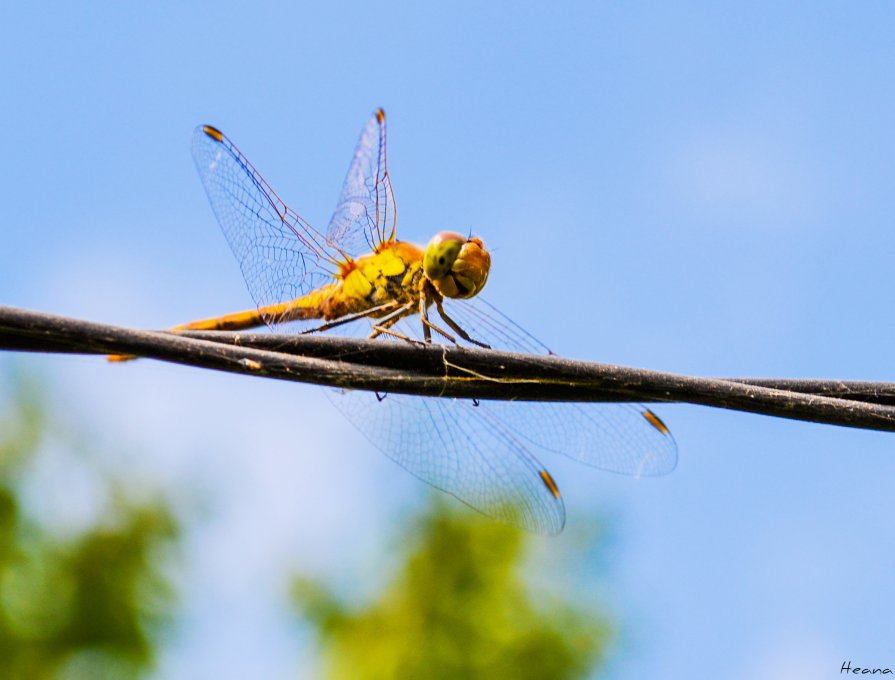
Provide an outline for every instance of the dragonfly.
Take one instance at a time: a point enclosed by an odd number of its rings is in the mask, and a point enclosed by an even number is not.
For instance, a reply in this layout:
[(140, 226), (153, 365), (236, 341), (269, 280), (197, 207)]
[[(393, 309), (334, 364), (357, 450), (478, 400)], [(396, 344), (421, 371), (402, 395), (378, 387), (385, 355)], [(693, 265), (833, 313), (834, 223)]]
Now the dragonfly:
[[(215, 216), (235, 256), (256, 307), (252, 309), (184, 324), (175, 330), (239, 330), (267, 325), (280, 332), (313, 332), (338, 327), (361, 327), (368, 337), (394, 341), (418, 341), (531, 353), (551, 353), (545, 346), (478, 295), (490, 277), (491, 257), (481, 238), (452, 231), (438, 231), (425, 247), (398, 239), (395, 199), (387, 165), (386, 115), (380, 107), (363, 128), (334, 213), (325, 232), (318, 231), (286, 205), (236, 145), (218, 129), (207, 124), (197, 127), (192, 138), (192, 155)], [(665, 474), (676, 467), (677, 449), (671, 433), (659, 417), (643, 405), (625, 403), (589, 404), (489, 401), (326, 389), (333, 403), (376, 448), (421, 479), (495, 519), (541, 534), (559, 534), (566, 521), (560, 488), (534, 452), (558, 452), (589, 466), (636, 476)]]

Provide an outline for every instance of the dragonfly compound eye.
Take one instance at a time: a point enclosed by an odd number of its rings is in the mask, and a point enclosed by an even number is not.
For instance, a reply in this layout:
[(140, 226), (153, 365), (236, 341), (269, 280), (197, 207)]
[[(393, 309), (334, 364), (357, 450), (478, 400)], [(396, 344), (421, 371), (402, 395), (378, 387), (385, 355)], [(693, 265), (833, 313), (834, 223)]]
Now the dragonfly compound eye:
[(449, 298), (469, 298), (477, 294), (486, 283), (490, 269), (490, 256), (484, 248), (482, 241), (476, 237), (468, 239), (454, 232), (439, 232), (430, 242), (426, 250), (423, 263), (425, 274), (442, 295)]
[(423, 265), (426, 276), (431, 280), (438, 280), (449, 274), (466, 240), (463, 236), (454, 232), (442, 231), (435, 235), (429, 243), (425, 252)]

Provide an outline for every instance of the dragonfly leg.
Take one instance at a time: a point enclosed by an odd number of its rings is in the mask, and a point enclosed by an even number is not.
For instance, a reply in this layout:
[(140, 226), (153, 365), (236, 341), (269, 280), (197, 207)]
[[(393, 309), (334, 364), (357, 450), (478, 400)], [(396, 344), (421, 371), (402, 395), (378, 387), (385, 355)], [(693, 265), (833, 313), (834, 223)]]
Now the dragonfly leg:
[(419, 313), (423, 327), (424, 339), (426, 343), (431, 343), (431, 332), (428, 319), (428, 298), (426, 288), (424, 287), (420, 290), (419, 305)]
[(434, 324), (427, 319), (423, 319), (424, 332), (429, 329), (433, 330), (445, 338), (450, 342), (454, 344), (458, 344), (456, 338), (435, 324)]
[(440, 306), (440, 297), (438, 293), (428, 285), (424, 285), (420, 290), (419, 307), (419, 314), (423, 329), (424, 337), (426, 343), (431, 343), (431, 331), (433, 330), (444, 337), (450, 342), (456, 345), (458, 340), (438, 326), (429, 321), (428, 314), (428, 307), (430, 300), (434, 300)]
[(393, 311), (380, 318), (376, 325), (379, 326), (389, 327), (412, 312), (413, 310), (413, 302), (401, 305), (400, 303), (391, 303), (398, 306)]
[[(395, 323), (411, 313), (415, 303), (411, 302), (398, 309), (379, 323), (374, 326), (374, 331), (369, 337), (374, 338), (383, 333), (415, 343), (419, 344), (419, 341), (415, 340), (397, 332), (389, 330)], [(420, 310), (420, 315), (423, 326), (424, 334), (424, 343), (431, 343), (431, 329), (442, 335), (449, 341), (456, 344), (456, 339), (444, 330), (429, 322), (426, 311), (425, 299), (421, 297)]]
[(368, 337), (372, 339), (384, 334), (392, 336), (414, 344), (425, 344), (417, 340), (391, 330), (391, 327), (401, 319), (413, 312), (414, 303), (410, 302), (400, 307), (387, 316), (374, 326), (374, 332)]
[(375, 329), (375, 333), (370, 336), (372, 338), (381, 335), (388, 335), (413, 344), (420, 345), (424, 345), (427, 343), (420, 341), (384, 327), (376, 326)]
[(391, 313), (399, 303), (393, 302), (389, 302), (358, 313), (345, 316), (335, 320), (310, 329), (305, 330), (300, 334), (307, 334), (325, 331), (338, 326), (371, 316), (380, 312)]
[(442, 300), (439, 298), (435, 298), (435, 303), (439, 314), (446, 323), (462, 338), (466, 341), (486, 349), (491, 349), (490, 346), (473, 338), (447, 314), (444, 309)]

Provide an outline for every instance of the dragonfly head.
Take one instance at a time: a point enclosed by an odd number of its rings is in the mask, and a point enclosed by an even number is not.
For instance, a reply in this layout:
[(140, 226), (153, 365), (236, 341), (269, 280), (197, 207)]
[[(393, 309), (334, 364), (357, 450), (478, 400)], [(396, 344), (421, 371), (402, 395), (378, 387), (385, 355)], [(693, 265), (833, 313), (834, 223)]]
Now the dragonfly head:
[(490, 256), (480, 239), (476, 237), (467, 238), (455, 232), (443, 231), (435, 235), (429, 243), (424, 254), (423, 266), (425, 274), (442, 296), (450, 298), (469, 298), (479, 293), (487, 281), (491, 263)]

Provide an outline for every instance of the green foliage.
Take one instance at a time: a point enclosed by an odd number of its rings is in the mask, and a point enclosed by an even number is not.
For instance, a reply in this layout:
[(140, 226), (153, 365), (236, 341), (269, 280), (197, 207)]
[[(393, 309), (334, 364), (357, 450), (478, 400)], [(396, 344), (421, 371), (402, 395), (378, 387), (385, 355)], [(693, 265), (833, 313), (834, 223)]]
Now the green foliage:
[(611, 631), (605, 617), (556, 598), (539, 597), (523, 582), (521, 565), (528, 534), (498, 524), (475, 513), (449, 509), (446, 504), (436, 501), (431, 511), (417, 521), (405, 540), (406, 552), (398, 572), (375, 601), (358, 610), (351, 610), (337, 599), (326, 585), (301, 577), (294, 585), (295, 604), (316, 630), (321, 641), (327, 676), (334, 679), (498, 679), (531, 680), (579, 678), (588, 674), (602, 657)]
[[(103, 480), (112, 498), (107, 518), (73, 536), (59, 536), (27, 515), (22, 498), (22, 485), (28, 478), (30, 468), (54, 425), (47, 419), (39, 391), (22, 384), (8, 413), (0, 415), (0, 677), (9, 679), (80, 678), (137, 678), (151, 667), (155, 653), (151, 632), (162, 624), (174, 593), (157, 565), (159, 552), (174, 543), (178, 529), (170, 510), (161, 502), (137, 503), (126, 500), (126, 494), (112, 482)], [(75, 446), (63, 436), (54, 438), (54, 446)]]

